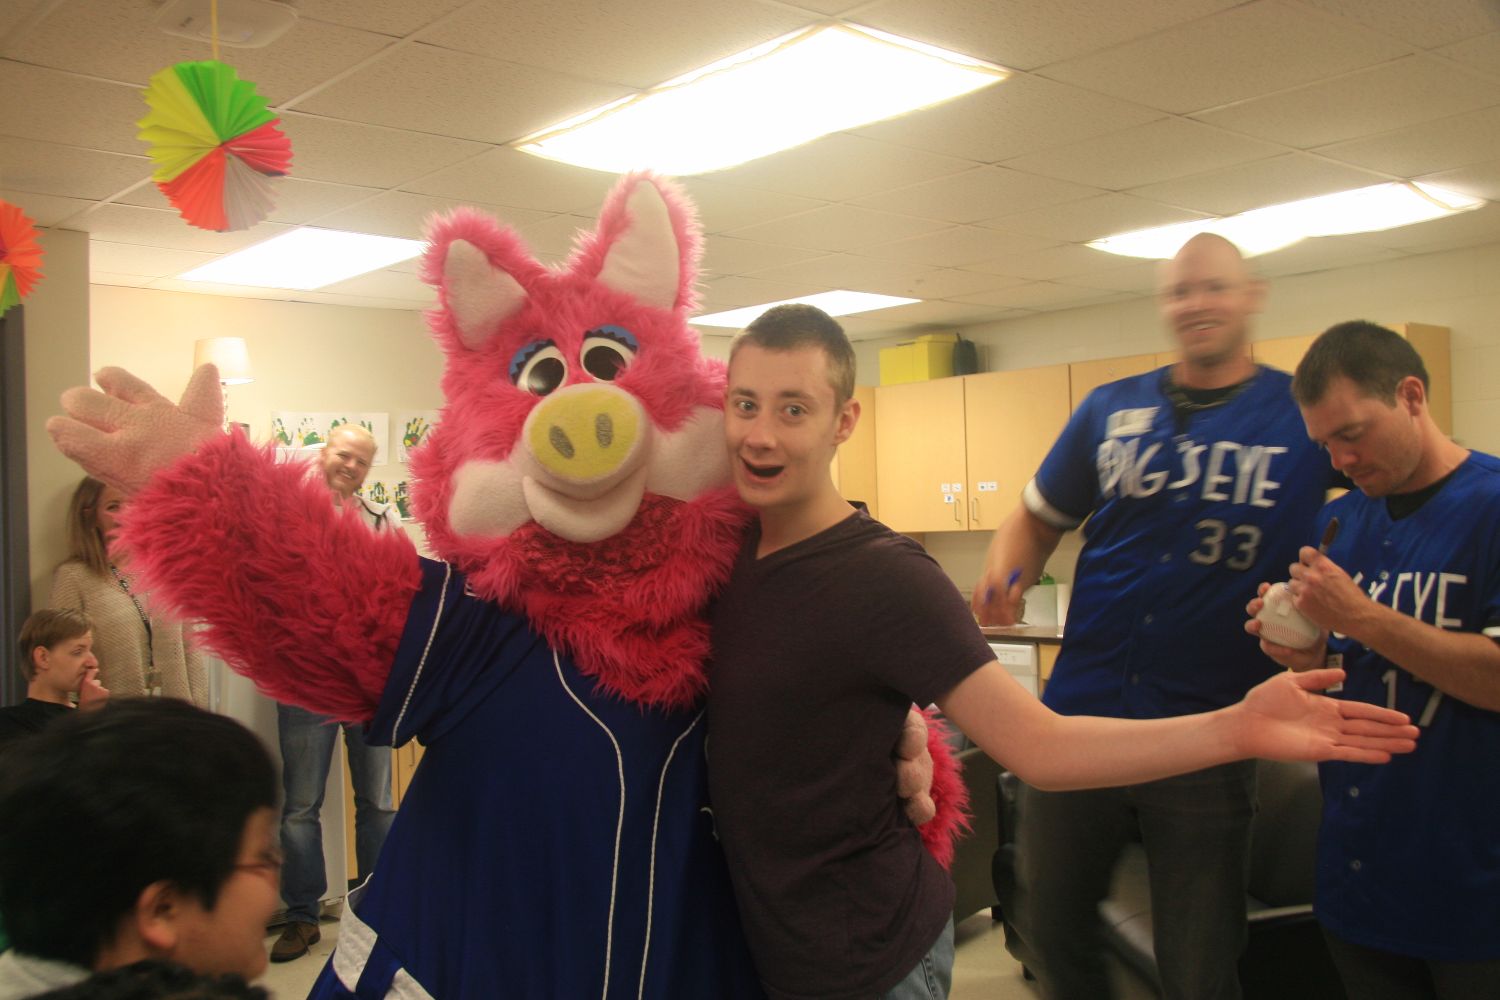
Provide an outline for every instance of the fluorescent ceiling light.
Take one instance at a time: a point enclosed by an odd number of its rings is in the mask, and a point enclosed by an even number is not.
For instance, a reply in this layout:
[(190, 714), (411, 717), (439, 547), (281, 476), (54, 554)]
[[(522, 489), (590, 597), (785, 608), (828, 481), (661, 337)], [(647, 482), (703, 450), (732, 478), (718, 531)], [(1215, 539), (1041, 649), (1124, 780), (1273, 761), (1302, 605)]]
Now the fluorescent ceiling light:
[(424, 252), (425, 242), (326, 229), (299, 228), (178, 275), (183, 280), (298, 290), (311, 290), (413, 258)]
[(918, 302), (919, 299), (843, 290), (835, 290), (802, 297), (740, 308), (693, 318), (688, 321), (693, 325), (741, 329), (772, 307), (787, 304), (805, 304), (815, 306), (831, 316), (837, 316), (868, 312)]
[(679, 78), (549, 127), (520, 141), (517, 148), (534, 155), (613, 173), (648, 168), (675, 175), (691, 175), (721, 169), (805, 143), (828, 133), (853, 128), (947, 100), (1003, 80), (1009, 72), (979, 60), (864, 27), (838, 24), (810, 27), (714, 63)]
[(1273, 251), (1307, 238), (1387, 230), (1478, 208), (1485, 201), (1427, 184), (1393, 182), (1256, 209), (1230, 217), (1194, 221), (1112, 236), (1088, 243), (1089, 247), (1124, 256), (1165, 259), (1173, 257), (1187, 239), (1201, 232), (1213, 232), (1233, 241), (1248, 257)]

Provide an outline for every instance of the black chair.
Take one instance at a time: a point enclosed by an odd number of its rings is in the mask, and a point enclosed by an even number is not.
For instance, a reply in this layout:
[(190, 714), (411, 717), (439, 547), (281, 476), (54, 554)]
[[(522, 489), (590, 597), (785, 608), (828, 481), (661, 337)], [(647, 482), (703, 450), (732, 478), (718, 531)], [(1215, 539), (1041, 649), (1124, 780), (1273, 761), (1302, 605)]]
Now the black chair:
[[(1259, 807), (1252, 826), (1247, 906), (1248, 946), (1238, 965), (1245, 1000), (1345, 1000), (1346, 996), (1312, 912), (1316, 836), (1322, 807), (1315, 765), (1259, 761), (1257, 767)], [(1107, 947), (1154, 992), (1160, 993), (1152, 936), (1150, 896), (1143, 848), (1138, 844), (1128, 846), (1116, 870), (1110, 896), (1098, 908)], [(1016, 828), (1019, 779), (1007, 771), (997, 779), (997, 821), (1000, 847), (993, 855), (993, 876), (1002, 914), (1014, 911), (1016, 893), (1014, 832)], [(1035, 956), (1008, 918), (1004, 927), (1007, 950), (1025, 967)]]

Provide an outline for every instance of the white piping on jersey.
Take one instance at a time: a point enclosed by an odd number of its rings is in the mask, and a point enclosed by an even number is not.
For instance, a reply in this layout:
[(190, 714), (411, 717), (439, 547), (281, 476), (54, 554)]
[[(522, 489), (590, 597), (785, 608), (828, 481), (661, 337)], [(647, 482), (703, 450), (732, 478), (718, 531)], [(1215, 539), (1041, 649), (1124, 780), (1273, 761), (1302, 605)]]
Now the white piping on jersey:
[[(378, 938), (376, 932), (361, 920), (355, 912), (355, 906), (363, 894), (364, 884), (348, 893), (340, 920), (338, 942), (333, 954), (332, 964), (339, 981), (350, 993), (354, 993)], [(404, 968), (398, 968), (385, 994), (386, 1000), (435, 1000)]]
[(1033, 477), (1024, 487), (1022, 497), (1024, 505), (1028, 511), (1052, 527), (1062, 531), (1073, 530), (1081, 524), (1082, 520), (1066, 514), (1051, 505), (1042, 494)]
[(555, 672), (561, 686), (584, 713), (590, 717), (604, 732), (609, 738), (615, 751), (620, 790), (620, 798), (615, 837), (610, 889), (603, 982), (603, 997), (608, 998), (613, 934), (620, 862), (620, 854), (626, 802), (626, 785), (622, 752), (616, 736), (578, 696), (569, 686), (562, 672), (557, 651), (553, 650)]
[(655, 810), (653, 815), (646, 922), (646, 932), (642, 957), (641, 972), (638, 991), (638, 999), (643, 998), (647, 967), (649, 960), (654, 908), (654, 889), (656, 866), (656, 851), (663, 797), (667, 773), (681, 743), (697, 726), (704, 714), (700, 712), (674, 742), (661, 769)]
[(451, 579), (452, 569), (450, 564), (444, 563), (445, 574), (443, 583), (439, 593), (439, 600), (432, 626), (416, 670), (399, 712), (393, 725), (390, 742), (392, 746), (396, 745), (400, 726), (420, 679), (441, 621), (446, 600), (446, 591)]
[(1481, 629), (1481, 633), (1487, 637), (1496, 639), (1500, 639), (1500, 625), (1495, 625)]

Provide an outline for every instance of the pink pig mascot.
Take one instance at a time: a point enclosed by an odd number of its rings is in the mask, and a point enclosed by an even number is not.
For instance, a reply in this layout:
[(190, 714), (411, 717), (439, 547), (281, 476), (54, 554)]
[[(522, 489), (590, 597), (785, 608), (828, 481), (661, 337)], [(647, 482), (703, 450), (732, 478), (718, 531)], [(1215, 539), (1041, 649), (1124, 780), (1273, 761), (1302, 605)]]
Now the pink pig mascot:
[[(320, 997), (734, 998), (759, 996), (706, 801), (702, 713), (708, 640), (702, 610), (727, 576), (748, 516), (732, 491), (722, 436), (723, 366), (704, 360), (686, 320), (692, 305), (699, 237), (689, 204), (666, 182), (643, 174), (622, 180), (566, 265), (553, 272), (533, 260), (514, 233), (465, 210), (434, 223), (422, 274), (440, 293), (429, 323), (446, 356), (443, 420), (412, 460), (414, 506), (442, 563), (419, 559), (405, 538), (368, 532), (354, 515), (340, 516), (304, 468), (276, 464), (269, 450), (220, 430), (220, 396), (213, 369), (198, 370), (178, 407), (118, 368), (98, 373), (106, 394), (76, 388), (63, 396), (70, 418), (48, 422), (58, 445), (93, 473), (134, 495), (122, 537), (155, 598), (206, 624), (206, 642), (271, 697), (365, 725), (370, 743), (400, 745), (415, 737), (427, 748), (371, 879), (349, 899), (335, 953), (313, 993)], [(923, 830), (939, 857), (947, 852), (961, 790), (950, 764), (940, 762), (933, 789), (941, 814)]]

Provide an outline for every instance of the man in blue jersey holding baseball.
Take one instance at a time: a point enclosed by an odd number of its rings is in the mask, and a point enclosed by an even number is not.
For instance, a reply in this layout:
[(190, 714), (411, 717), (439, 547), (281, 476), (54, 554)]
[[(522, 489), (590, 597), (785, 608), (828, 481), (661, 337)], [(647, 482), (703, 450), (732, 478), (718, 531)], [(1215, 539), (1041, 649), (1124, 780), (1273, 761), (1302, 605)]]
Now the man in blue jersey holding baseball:
[[(1349, 674), (1337, 696), (1403, 709), (1424, 730), (1416, 752), (1381, 769), (1345, 763), (1321, 764), (1324, 807), (1319, 839), (1316, 911), (1351, 999), (1367, 1000), (1477, 1000), (1500, 995), (1500, 726), (1500, 460), (1452, 442), (1435, 424), (1428, 409), (1428, 377), (1421, 359), (1409, 343), (1390, 330), (1359, 320), (1334, 326), (1319, 338), (1299, 365), (1292, 388), (1310, 436), (1357, 488), (1321, 513), (1319, 529), (1336, 516), (1341, 526), (1325, 553), (1303, 546), (1288, 583), (1296, 610), (1326, 631), (1310, 648), (1298, 650), (1262, 641), (1262, 648), (1277, 661), (1299, 671), (1338, 663)], [(1247, 609), (1253, 617), (1262, 607), (1258, 597)], [(1251, 621), (1246, 630), (1259, 635), (1260, 622)]]
[[(1012, 624), (1017, 620), (1022, 590), (1036, 581), (1064, 533), (1087, 523), (1063, 645), (1042, 700), (1060, 714), (1145, 719), (1205, 712), (1232, 704), (1275, 669), (1241, 633), (1243, 609), (1257, 582), (1277, 574), (1309, 534), (1332, 477), (1318, 449), (1309, 442), (1290, 393), (1290, 375), (1256, 365), (1248, 355), (1249, 325), (1266, 292), (1230, 241), (1201, 233), (1163, 265), (1159, 292), (1162, 315), (1181, 347), (1176, 364), (1097, 388), (1078, 407), (1012, 514), (997, 531), (972, 603), (982, 624)], [(1098, 791), (1022, 791), (1017, 862), (1022, 901), (1010, 920), (1033, 951), (1031, 966), (1048, 1000), (1100, 1000), (1111, 996), (1097, 910), (1122, 849), (1132, 838), (1142, 839), (1149, 860), (1155, 954), (1165, 996), (1171, 1000), (1238, 1000), (1237, 960), (1245, 944), (1246, 853), (1255, 797), (1254, 763), (1242, 761), (1147, 784)]]

